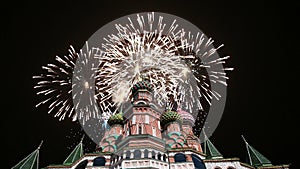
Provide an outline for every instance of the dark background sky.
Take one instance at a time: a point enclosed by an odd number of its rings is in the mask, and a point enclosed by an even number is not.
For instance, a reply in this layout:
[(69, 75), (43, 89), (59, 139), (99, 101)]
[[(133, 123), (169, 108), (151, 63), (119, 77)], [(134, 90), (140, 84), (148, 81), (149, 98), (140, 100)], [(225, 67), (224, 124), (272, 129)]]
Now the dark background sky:
[(71, 150), (67, 148), (72, 142), (79, 143), (79, 137), (69, 138), (71, 129), (76, 130), (76, 125), (68, 120), (61, 122), (51, 114), (47, 114), (47, 107), (35, 108), (35, 104), (39, 101), (33, 89), (34, 83), (32, 76), (41, 73), (41, 66), (46, 64), (53, 60), (55, 56), (67, 54), (68, 46), (73, 45), (78, 51), (92, 34), (105, 24), (122, 16), (138, 12), (155, 11), (169, 13), (183, 18), (195, 24), (208, 36), (215, 40), (215, 47), (223, 43), (226, 45), (219, 52), (219, 56), (232, 55), (227, 65), (236, 68), (229, 74), (227, 101), (222, 119), (211, 139), (225, 157), (239, 157), (242, 161), (246, 161), (246, 148), (240, 136), (242, 133), (252, 145), (275, 164), (282, 164), (293, 163), (296, 167), (296, 160), (291, 153), (295, 152), (296, 144), (296, 130), (297, 122), (296, 111), (297, 96), (296, 92), (297, 80), (296, 52), (290, 52), (297, 49), (297, 45), (292, 47), (292, 35), (289, 27), (292, 23), (287, 20), (297, 12), (291, 10), (286, 13), (286, 6), (282, 4), (270, 4), (263, 2), (226, 1), (219, 3), (215, 2), (167, 1), (162, 2), (129, 0), (100, 2), (94, 1), (75, 1), (70, 0), (62, 2), (12, 2), (8, 5), (3, 5), (1, 11), (4, 24), (1, 36), (4, 48), (1, 53), (1, 76), (2, 96), (1, 107), (3, 107), (1, 128), (4, 132), (2, 136), (5, 159), (7, 168), (12, 167), (36, 148), (41, 140), (45, 140), (40, 153), (40, 163), (41, 167), (54, 163), (62, 163)]

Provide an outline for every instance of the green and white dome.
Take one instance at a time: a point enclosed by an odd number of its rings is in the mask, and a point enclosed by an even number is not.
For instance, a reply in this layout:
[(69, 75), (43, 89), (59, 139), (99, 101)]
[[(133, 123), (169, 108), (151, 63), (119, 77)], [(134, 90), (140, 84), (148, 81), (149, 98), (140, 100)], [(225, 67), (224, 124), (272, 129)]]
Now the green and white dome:
[(123, 119), (123, 114), (122, 113), (118, 113), (113, 115), (108, 119), (108, 124), (111, 126), (116, 124), (120, 124), (123, 125), (124, 117)]

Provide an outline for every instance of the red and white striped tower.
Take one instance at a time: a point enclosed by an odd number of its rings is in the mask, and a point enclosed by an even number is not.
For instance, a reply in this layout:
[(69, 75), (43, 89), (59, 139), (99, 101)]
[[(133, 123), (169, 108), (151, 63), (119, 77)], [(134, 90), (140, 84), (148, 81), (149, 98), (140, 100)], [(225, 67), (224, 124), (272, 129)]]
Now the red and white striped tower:
[[(165, 143), (162, 138), (161, 131), (160, 118), (162, 110), (157, 106), (155, 104), (153, 100), (153, 86), (148, 80), (144, 79), (136, 83), (132, 88), (132, 106), (124, 111), (124, 133), (122, 141), (117, 145), (119, 149), (118, 150), (119, 153), (131, 151), (131, 155), (135, 150), (140, 150), (147, 149), (152, 152), (153, 151), (157, 152), (155, 154), (159, 152), (163, 153), (165, 150)], [(146, 155), (142, 153), (142, 156), (152, 156), (151, 153)]]

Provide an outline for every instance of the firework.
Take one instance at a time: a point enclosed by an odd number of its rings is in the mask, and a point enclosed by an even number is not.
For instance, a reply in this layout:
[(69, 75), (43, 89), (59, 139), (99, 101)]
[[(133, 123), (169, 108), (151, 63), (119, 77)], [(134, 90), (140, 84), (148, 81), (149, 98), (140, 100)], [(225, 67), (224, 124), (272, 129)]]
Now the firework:
[(74, 110), (72, 98), (72, 76), (74, 67), (76, 62), (75, 62), (78, 57), (78, 55), (72, 46), (70, 45), (69, 54), (62, 57), (56, 56), (54, 63), (47, 64), (47, 65), (42, 67), (44, 73), (38, 76), (33, 76), (33, 78), (38, 80), (38, 81), (34, 88), (38, 90), (37, 95), (42, 95), (42, 101), (36, 105), (36, 107), (44, 104), (48, 104), (49, 109), (47, 113), (56, 112), (54, 116), (59, 118), (59, 120), (63, 120), (66, 116), (70, 117), (74, 114)]
[(203, 33), (200, 37), (199, 33), (194, 37), (189, 31), (188, 35), (183, 29), (177, 29), (179, 26), (175, 20), (168, 27), (163, 21), (163, 17), (159, 17), (158, 21), (154, 21), (154, 13), (149, 13), (147, 18), (137, 15), (136, 21), (128, 17), (129, 24), (123, 25), (117, 23), (115, 27), (118, 32), (105, 38), (106, 43), (102, 44), (105, 54), (101, 59), (103, 63), (99, 68), (96, 78), (97, 94), (101, 111), (109, 112), (113, 114), (117, 111), (117, 107), (124, 102), (129, 101), (132, 97), (129, 89), (142, 77), (147, 77), (154, 86), (154, 95), (155, 99), (160, 106), (163, 106), (170, 101), (178, 104), (191, 112), (195, 109), (204, 110), (199, 98), (202, 96), (209, 105), (213, 97), (217, 99), (222, 96), (216, 91), (211, 89), (210, 81), (214, 83), (220, 83), (226, 86), (226, 75), (222, 67), (220, 71), (214, 66), (221, 64), (229, 57), (219, 58), (212, 58), (218, 48), (212, 46), (213, 41), (210, 39), (205, 39)]
[(216, 48), (212, 45), (214, 40), (206, 38), (204, 34), (199, 33), (193, 34), (184, 29), (174, 20), (170, 22), (165, 22), (162, 16), (156, 17), (153, 12), (146, 15), (137, 15), (136, 20), (129, 16), (127, 24), (115, 24), (116, 33), (110, 34), (104, 36), (104, 41), (100, 46), (89, 48), (88, 44), (77, 54), (71, 46), (70, 55), (62, 57), (56, 57), (56, 64), (49, 64), (43, 68), (47, 73), (33, 77), (40, 80), (35, 87), (39, 90), (38, 94), (47, 97), (37, 105), (49, 103), (49, 113), (56, 110), (56, 115), (62, 121), (66, 116), (74, 118), (73, 120), (81, 119), (83, 124), (92, 119), (97, 119), (105, 122), (113, 114), (117, 112), (122, 104), (132, 101), (131, 88), (136, 83), (142, 78), (147, 78), (152, 84), (154, 88), (154, 99), (158, 105), (162, 107), (168, 105), (170, 109), (179, 107), (188, 111), (202, 121), (197, 123), (204, 124), (203, 117), (199, 118), (199, 110), (205, 112), (201, 116), (206, 117), (208, 112), (204, 107), (210, 106), (213, 99), (220, 100), (221, 94), (217, 90), (212, 87), (212, 84), (226, 85), (227, 78), (225, 71), (233, 69), (229, 68), (222, 68), (225, 61), (229, 56), (219, 58), (216, 52), (222, 45)]
[(59, 117), (59, 120), (64, 120), (66, 116), (72, 118), (74, 122), (78, 119), (84, 119), (83, 121), (87, 120), (91, 117), (95, 118), (99, 114), (98, 112), (97, 105), (95, 101), (95, 97), (93, 85), (94, 81), (94, 68), (99, 65), (95, 66), (98, 60), (94, 59), (96, 55), (97, 56), (101, 55), (100, 49), (96, 48), (89, 49), (87, 42), (85, 51), (81, 50), (80, 49), (80, 53), (76, 53), (73, 47), (70, 45), (69, 54), (62, 57), (56, 56), (55, 62), (42, 67), (42, 69), (46, 72), (38, 76), (33, 76), (34, 79), (38, 79), (37, 85), (33, 87), (38, 90), (37, 95), (43, 95), (44, 100), (37, 104), (36, 106), (39, 106), (43, 104), (48, 104), (49, 112), (47, 113), (56, 112), (55, 117)]
[(82, 120), (83, 124), (91, 118), (101, 119), (100, 118), (101, 113), (99, 112), (98, 105), (96, 101), (95, 92), (95, 71), (98, 67), (100, 63), (98, 58), (102, 56), (103, 52), (98, 48), (92, 47), (91, 49), (86, 41), (85, 49), (80, 50), (79, 56), (76, 62), (76, 66), (74, 67), (74, 71), (72, 81), (72, 91), (74, 107), (75, 112), (73, 116), (73, 120), (78, 120), (76, 119)]
[[(182, 97), (178, 100), (180, 100), (180, 104), (183, 104), (183, 107), (191, 113), (196, 119), (194, 130), (194, 133), (199, 136), (201, 131), (209, 112), (209, 109), (212, 105), (212, 100), (218, 100), (222, 97), (217, 89), (221, 89), (214, 86), (219, 85), (227, 86), (226, 80), (229, 78), (226, 75), (226, 71), (230, 71), (234, 68), (224, 68), (225, 61), (230, 57), (228, 56), (219, 58), (216, 51), (225, 45), (222, 44), (216, 48), (212, 45), (214, 41), (211, 38), (207, 39), (204, 34), (196, 33), (198, 34), (194, 35), (190, 32), (185, 32), (183, 29), (181, 36), (182, 36), (180, 41), (182, 45), (180, 50), (179, 50), (181, 54), (186, 56), (185, 61), (189, 68), (188, 74), (192, 74), (194, 78), (187, 78), (179, 89), (179, 93), (182, 93), (182, 96), (185, 96), (187, 94), (190, 96), (195, 96), (200, 95), (200, 98), (196, 98), (196, 102), (194, 97)], [(190, 89), (190, 84), (195, 84), (195, 80), (197, 85), (196, 90)], [(193, 107), (199, 108), (198, 111)]]
[[(154, 94), (155, 99), (160, 106), (164, 105), (171, 98), (176, 100), (177, 96), (176, 92), (176, 88), (178, 85), (178, 73), (187, 66), (185, 64), (182, 60), (181, 56), (177, 55), (177, 49), (176, 42), (179, 38), (180, 30), (176, 31), (177, 25), (175, 20), (166, 30), (162, 17), (160, 17), (157, 25), (153, 25), (154, 21), (154, 13), (149, 14), (146, 23), (143, 16), (137, 15), (137, 19), (135, 24), (128, 17), (130, 24), (126, 25), (117, 24), (116, 28), (118, 32), (116, 35), (109, 35), (105, 40), (106, 42), (102, 46), (106, 54), (101, 60), (105, 63), (100, 67), (96, 79), (96, 83), (98, 95), (97, 96), (99, 101), (100, 109), (104, 111), (113, 110), (108, 112), (114, 114), (119, 106), (124, 102), (128, 101), (132, 98), (130, 88), (139, 81), (141, 77), (149, 79), (152, 84), (153, 84), (155, 93)], [(139, 27), (135, 27), (136, 23)]]

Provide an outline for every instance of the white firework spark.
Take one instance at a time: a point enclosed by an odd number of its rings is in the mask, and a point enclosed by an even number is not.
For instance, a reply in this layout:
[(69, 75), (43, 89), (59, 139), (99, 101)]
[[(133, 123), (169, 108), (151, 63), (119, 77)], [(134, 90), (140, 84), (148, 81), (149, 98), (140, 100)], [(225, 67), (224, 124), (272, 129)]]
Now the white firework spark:
[(132, 98), (130, 90), (133, 85), (139, 81), (140, 77), (147, 77), (154, 86), (155, 95), (154, 96), (158, 102), (159, 105), (164, 105), (171, 97), (176, 100), (176, 91), (178, 72), (186, 66), (182, 60), (181, 56), (177, 55), (177, 49), (176, 42), (179, 38), (180, 31), (176, 31), (177, 25), (175, 20), (166, 31), (162, 16), (160, 17), (157, 25), (153, 26), (154, 18), (154, 13), (148, 15), (148, 22), (146, 23), (144, 17), (138, 15), (136, 20), (139, 26), (137, 29), (129, 17), (130, 24), (124, 26), (119, 24), (115, 26), (118, 31), (117, 35), (109, 35), (102, 47), (104, 48), (106, 54), (100, 61), (104, 64), (99, 67), (99, 72), (96, 78), (97, 83), (96, 83), (100, 108), (102, 111), (111, 110), (114, 111), (107, 111), (114, 114), (122, 103), (128, 101)]
[(56, 63), (47, 65), (42, 68), (47, 72), (39, 76), (33, 76), (40, 80), (35, 87), (39, 90), (38, 94), (46, 96), (45, 100), (38, 104), (50, 103), (49, 108), (49, 113), (56, 109), (57, 113), (54, 115), (62, 121), (66, 116), (74, 118), (72, 120), (83, 119), (83, 124), (91, 118), (106, 120), (113, 114), (115, 114), (123, 103), (131, 101), (131, 87), (138, 82), (142, 76), (147, 78), (152, 84), (154, 88), (154, 97), (158, 105), (163, 106), (168, 103), (172, 106), (179, 106), (198, 116), (198, 111), (204, 109), (204, 102), (210, 105), (212, 99), (219, 99), (221, 96), (218, 92), (211, 88), (211, 83), (226, 85), (226, 81), (227, 77), (225, 71), (233, 69), (221, 67), (230, 56), (220, 58), (215, 56), (216, 52), (222, 45), (216, 48), (212, 44), (214, 40), (205, 38), (205, 35), (199, 33), (195, 35), (183, 29), (179, 29), (180, 25), (178, 25), (174, 19), (168, 26), (160, 15), (156, 21), (153, 13), (148, 13), (147, 17), (138, 14), (136, 20), (128, 18), (129, 23), (124, 25), (118, 24), (114, 25), (118, 33), (109, 35), (104, 39), (105, 41), (100, 48), (89, 48), (86, 43), (86, 49), (82, 50), (78, 55), (71, 46), (70, 55), (62, 57), (56, 57)]
[[(216, 83), (221, 84), (227, 86), (226, 80), (228, 79), (225, 71), (233, 70), (233, 68), (223, 68), (223, 63), (224, 65), (226, 60), (230, 57), (228, 56), (219, 58), (215, 56), (217, 50), (225, 45), (223, 44), (216, 48), (212, 45), (214, 41), (210, 38), (206, 40), (204, 34), (197, 33), (196, 35), (191, 34), (191, 32), (186, 33), (184, 30), (182, 30), (181, 39), (182, 48), (181, 53), (186, 56), (185, 61), (188, 65), (189, 69), (187, 70), (182, 70), (187, 74), (192, 74), (197, 82), (197, 91), (188, 90), (188, 86), (184, 87), (180, 87), (180, 93), (184, 93), (183, 96), (186, 94), (196, 95), (192, 93), (197, 93), (210, 105), (213, 98), (219, 100), (221, 96), (217, 91), (211, 88), (211, 83)], [(189, 108), (193, 107), (193, 101), (185, 100), (189, 98), (184, 97), (179, 100)], [(189, 80), (194, 80), (190, 78), (185, 81), (183, 85), (187, 84), (188, 85), (194, 83)], [(202, 110), (202, 106), (197, 102), (197, 104)]]
[(102, 56), (103, 52), (98, 48), (93, 47), (90, 49), (88, 44), (86, 41), (85, 49), (80, 50), (79, 56), (76, 62), (76, 67), (74, 67), (74, 71), (72, 81), (72, 88), (73, 100), (75, 112), (73, 118), (74, 121), (78, 119), (82, 120), (83, 124), (91, 118), (100, 119), (100, 114), (98, 110), (98, 105), (96, 101), (95, 92), (95, 73), (100, 63), (98, 58)]
[(33, 76), (33, 78), (39, 80), (34, 88), (38, 90), (37, 95), (43, 95), (44, 100), (37, 104), (36, 107), (45, 104), (49, 104), (48, 109), (49, 107), (48, 113), (56, 111), (55, 117), (59, 117), (59, 120), (63, 120), (66, 116), (70, 117), (74, 114), (74, 110), (72, 98), (72, 74), (75, 64), (76, 59), (78, 58), (78, 54), (77, 54), (72, 46), (70, 45), (69, 54), (62, 57), (56, 56), (55, 58), (55, 62), (41, 67), (46, 72), (38, 76)]
[(105, 38), (106, 43), (102, 46), (106, 54), (101, 59), (102, 64), (99, 68), (99, 72), (96, 78), (96, 83), (100, 108), (102, 111), (114, 114), (122, 103), (128, 101), (132, 98), (130, 88), (139, 81), (139, 77), (147, 77), (154, 87), (154, 96), (159, 105), (162, 106), (169, 102), (174, 102), (179, 103), (192, 113), (193, 109), (202, 110), (203, 108), (199, 98), (202, 97), (210, 104), (213, 97), (217, 99), (222, 96), (216, 91), (211, 89), (210, 82), (226, 85), (226, 75), (223, 68), (222, 70), (215, 69), (215, 65), (222, 64), (229, 57), (219, 58), (212, 58), (218, 48), (214, 48), (211, 39), (206, 40), (203, 34), (194, 36), (189, 33), (187, 35), (184, 29), (177, 30), (178, 26), (175, 19), (168, 28), (163, 21), (163, 17), (159, 17), (157, 22), (154, 21), (154, 13), (149, 13), (147, 19), (138, 14), (136, 21), (128, 17), (129, 23), (125, 25), (117, 24), (115, 27), (118, 32)]
[[(71, 45), (67, 56), (60, 57), (56, 56), (54, 63), (41, 67), (46, 72), (38, 76), (33, 76), (34, 79), (38, 79), (37, 85), (33, 87), (38, 90), (37, 95), (43, 95), (44, 100), (37, 104), (36, 107), (45, 104), (49, 104), (48, 107), (49, 108), (48, 113), (56, 111), (54, 116), (59, 118), (60, 121), (65, 119), (65, 117), (72, 117), (73, 121), (80, 119), (88, 120), (90, 117), (94, 118), (99, 115), (97, 105), (95, 101), (93, 84), (95, 83), (94, 76), (94, 69), (99, 65), (96, 65), (98, 60), (94, 57), (101, 55), (100, 49), (96, 48), (89, 49), (87, 42), (86, 45), (86, 53), (82, 50), (77, 54), (74, 49)], [(74, 72), (75, 69), (78, 72)]]

